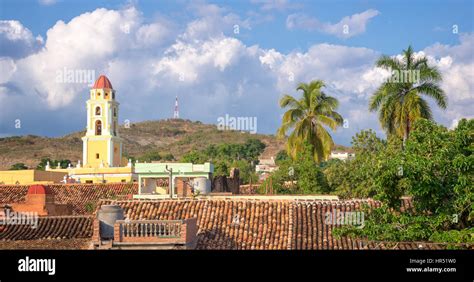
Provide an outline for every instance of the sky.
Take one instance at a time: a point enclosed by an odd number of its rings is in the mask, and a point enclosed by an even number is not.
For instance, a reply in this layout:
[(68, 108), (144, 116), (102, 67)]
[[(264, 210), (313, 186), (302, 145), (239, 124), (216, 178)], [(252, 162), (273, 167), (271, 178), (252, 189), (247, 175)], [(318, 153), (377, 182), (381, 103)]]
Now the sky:
[[(431, 1), (423, 0), (401, 1), (297, 1), (275, 0), (223, 1), (128, 1), (0, 0), (0, 137), (30, 134), (54, 137), (85, 129), (86, 102), (91, 84), (101, 74), (105, 74), (111, 81), (120, 103), (119, 123), (172, 118), (175, 98), (179, 99), (180, 118), (215, 124), (224, 116), (256, 118), (258, 133), (275, 134), (284, 112), (277, 103), (284, 94), (301, 97), (296, 88), (299, 83), (319, 79), (325, 82), (324, 92), (340, 100), (338, 111), (346, 120), (346, 125), (331, 133), (336, 143), (350, 146), (351, 137), (360, 130), (371, 128), (383, 137), (376, 113), (368, 112), (368, 101), (376, 89), (389, 75), (388, 71), (377, 68), (374, 63), (382, 54), (397, 57), (410, 45), (416, 50), (416, 56), (427, 56), (430, 65), (438, 67), (443, 76), (442, 87), (448, 98), (448, 107), (443, 111), (431, 102), (434, 120), (452, 128), (460, 118), (474, 118), (474, 1)], [(69, 75), (87, 73), (87, 79)]]

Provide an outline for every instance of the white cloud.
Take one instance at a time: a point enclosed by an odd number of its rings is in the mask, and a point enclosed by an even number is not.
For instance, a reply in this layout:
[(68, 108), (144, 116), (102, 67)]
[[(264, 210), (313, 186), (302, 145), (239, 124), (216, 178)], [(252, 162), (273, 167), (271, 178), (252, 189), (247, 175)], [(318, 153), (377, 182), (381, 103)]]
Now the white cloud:
[(322, 22), (320, 22), (317, 18), (309, 16), (303, 13), (297, 13), (288, 15), (286, 22), (287, 29), (302, 29), (310, 31), (317, 31), (333, 35), (342, 38), (349, 38), (363, 33), (366, 31), (366, 27), (370, 19), (380, 14), (378, 10), (370, 9), (363, 12), (344, 17), (339, 22), (334, 24)]
[(427, 56), (430, 63), (438, 67), (442, 74), (443, 78), (441, 85), (448, 98), (448, 107), (446, 111), (441, 111), (435, 106), (435, 114), (444, 117), (444, 121), (446, 125), (451, 124), (456, 120), (472, 117), (472, 106), (474, 103), (474, 55), (472, 51), (474, 47), (474, 33), (460, 34), (460, 44), (451, 46), (437, 43), (422, 50)]
[(12, 58), (4, 57), (0, 57), (0, 73), (2, 74), (0, 77), (0, 84), (8, 82), (17, 68), (15, 63)]
[[(44, 48), (39, 52), (17, 61), (18, 70), (11, 80), (18, 82), (18, 86), (22, 88), (23, 92), (32, 95), (40, 93), (50, 107), (55, 108), (68, 105), (74, 100), (76, 95), (86, 88), (88, 84), (77, 81), (73, 83), (58, 83), (57, 78), (59, 72), (66, 70), (85, 70), (99, 72), (107, 68), (108, 61), (124, 48), (132, 45), (133, 37), (121, 30), (122, 25), (128, 25), (131, 30), (136, 29), (138, 13), (134, 8), (120, 11), (114, 11), (103, 9), (98, 9), (90, 13), (86, 13), (74, 18), (68, 23), (59, 20), (47, 33), (47, 38)], [(26, 84), (21, 82), (26, 80), (30, 82)]]
[(271, 70), (277, 73), (278, 77), (278, 88), (282, 91), (291, 91), (297, 83), (309, 81), (313, 79), (323, 79), (327, 85), (331, 87), (335, 90), (362, 96), (365, 96), (372, 86), (372, 79), (366, 74), (364, 78), (364, 72), (370, 69), (374, 61), (379, 54), (374, 51), (366, 48), (350, 47), (323, 43), (323, 44), (312, 45), (307, 52), (292, 52), (286, 55), (280, 53), (272, 49), (266, 52), (260, 57), (260, 61)]
[(2, 56), (16, 58), (20, 58), (35, 52), (39, 50), (39, 49), (43, 43), (43, 38), (40, 36), (34, 37), (30, 30), (24, 27), (19, 21), (13, 20), (0, 20), (0, 57)]
[(185, 82), (193, 82), (198, 79), (198, 74), (205, 74), (204, 68), (212, 68), (222, 72), (238, 57), (240, 52), (245, 48), (241, 42), (234, 38), (227, 38), (223, 37), (213, 39), (195, 44), (191, 43), (189, 44), (179, 41), (168, 49), (165, 57), (156, 64), (155, 74), (173, 75), (178, 78), (181, 76), (181, 80)]

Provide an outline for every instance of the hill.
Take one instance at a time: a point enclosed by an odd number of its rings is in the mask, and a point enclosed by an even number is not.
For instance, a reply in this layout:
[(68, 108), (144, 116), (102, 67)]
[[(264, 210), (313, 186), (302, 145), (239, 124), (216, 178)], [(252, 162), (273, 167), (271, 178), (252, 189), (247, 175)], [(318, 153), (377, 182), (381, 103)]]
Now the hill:
[[(194, 149), (202, 149), (211, 144), (228, 143), (243, 143), (250, 138), (257, 138), (267, 145), (265, 151), (261, 157), (268, 158), (275, 155), (280, 150), (284, 149), (284, 141), (278, 140), (273, 135), (251, 134), (238, 131), (221, 131), (214, 125), (204, 124), (198, 121), (192, 121), (179, 119), (175, 120), (146, 121), (132, 124), (127, 128), (120, 126), (119, 133), (124, 141), (124, 156), (137, 158), (151, 151), (157, 151), (164, 154), (171, 153), (178, 160), (184, 154)], [(81, 137), (85, 135), (85, 131), (80, 131), (62, 137), (52, 138), (29, 135), (0, 138), (0, 169), (8, 169), (14, 163), (24, 163), (29, 167), (36, 167), (42, 158), (61, 159), (68, 159), (75, 163), (82, 158), (82, 142)]]

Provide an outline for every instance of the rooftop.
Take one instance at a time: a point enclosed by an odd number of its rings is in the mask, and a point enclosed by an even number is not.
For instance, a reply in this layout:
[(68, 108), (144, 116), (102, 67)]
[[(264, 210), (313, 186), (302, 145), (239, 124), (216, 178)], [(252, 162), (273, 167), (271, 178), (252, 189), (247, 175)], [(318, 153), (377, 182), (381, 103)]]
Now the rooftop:
[(112, 85), (109, 79), (104, 75), (100, 75), (98, 79), (96, 81), (92, 89), (102, 89), (106, 88), (109, 89), (113, 89)]
[[(48, 191), (49, 189), (57, 204), (67, 204), (71, 205), (74, 214), (91, 214), (100, 199), (110, 199), (127, 198), (134, 194), (138, 194), (138, 185), (135, 183), (116, 183), (114, 184), (52, 184), (44, 185)], [(6, 204), (21, 203), (25, 201), (25, 197), (28, 192), (30, 186), (26, 185), (0, 185), (0, 204)]]

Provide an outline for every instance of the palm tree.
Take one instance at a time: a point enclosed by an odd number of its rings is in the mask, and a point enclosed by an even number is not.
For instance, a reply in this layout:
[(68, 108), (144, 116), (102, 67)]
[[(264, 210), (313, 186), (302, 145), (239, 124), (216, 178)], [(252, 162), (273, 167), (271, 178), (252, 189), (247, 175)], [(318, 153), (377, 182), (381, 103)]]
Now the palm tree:
[(341, 115), (335, 111), (339, 104), (337, 99), (327, 95), (320, 89), (325, 86), (323, 81), (319, 80), (313, 80), (309, 84), (303, 83), (298, 84), (297, 90), (303, 91), (303, 96), (298, 100), (289, 95), (284, 95), (280, 101), (280, 108), (288, 108), (283, 117), (282, 124), (277, 133), (278, 137), (282, 138), (286, 136), (287, 131), (292, 131), (288, 138), (287, 145), (287, 151), (289, 155), (295, 158), (298, 152), (302, 151), (303, 147), (306, 142), (312, 145), (312, 153), (315, 160), (319, 162), (327, 159), (334, 144), (332, 138), (324, 126), (326, 126), (334, 130), (343, 123), (343, 119)]
[(379, 111), (379, 120), (383, 129), (390, 135), (397, 135), (403, 138), (403, 144), (405, 144), (410, 132), (412, 124), (418, 119), (421, 118), (432, 120), (432, 115), (430, 107), (427, 102), (421, 95), (432, 97), (440, 108), (446, 109), (447, 103), (447, 98), (444, 92), (438, 84), (442, 79), (440, 72), (435, 68), (428, 65), (426, 57), (415, 58), (413, 49), (410, 45), (407, 50), (403, 50), (403, 58), (400, 60), (384, 55), (377, 60), (376, 66), (391, 71), (392, 77), (382, 84), (376, 91), (370, 99), (369, 108), (370, 111)]

